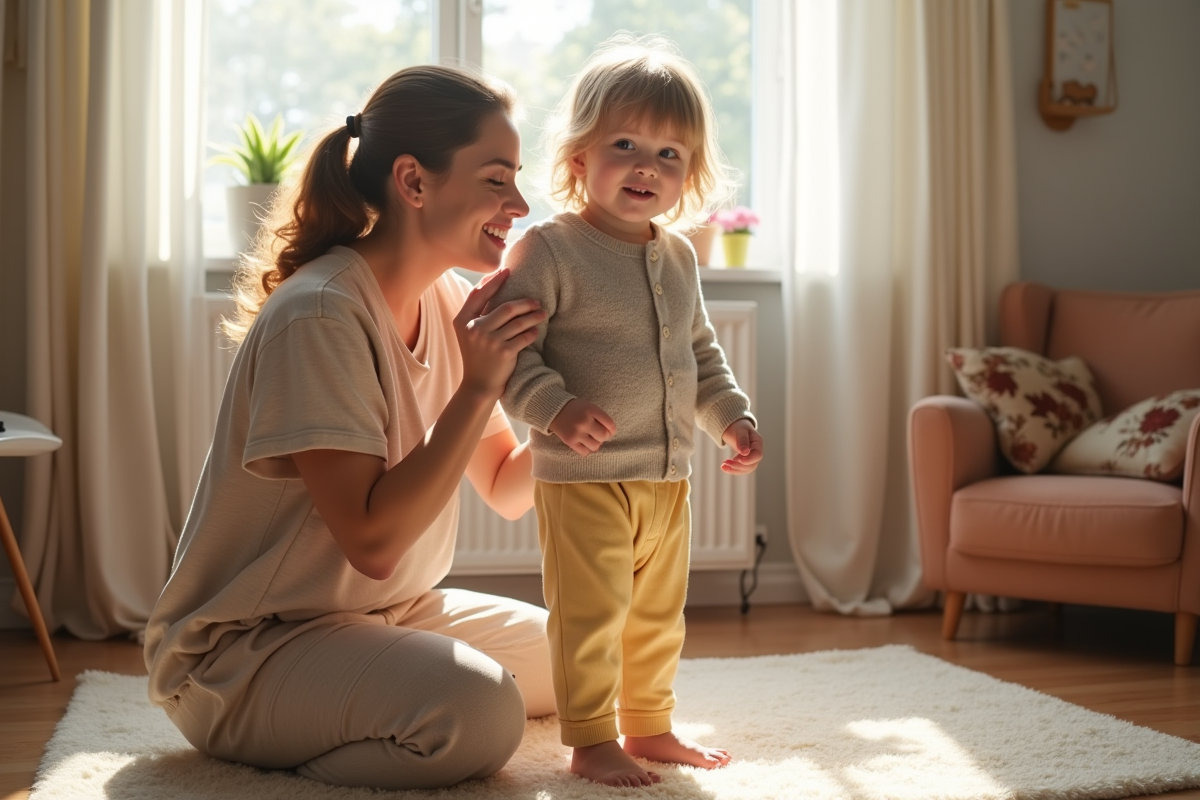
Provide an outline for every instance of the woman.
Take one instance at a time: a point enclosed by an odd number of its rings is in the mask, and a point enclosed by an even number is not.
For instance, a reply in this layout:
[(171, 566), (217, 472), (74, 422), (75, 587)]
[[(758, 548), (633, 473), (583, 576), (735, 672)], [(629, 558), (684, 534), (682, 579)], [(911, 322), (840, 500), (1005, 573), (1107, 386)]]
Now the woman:
[(433, 590), (451, 564), (458, 513), (457, 488), (464, 472), (488, 504), (513, 519), (532, 506), (530, 457), (496, 404), (521, 348), (532, 341), (543, 313), (528, 299), (488, 307), (507, 274), (500, 269), (472, 289), (451, 266), (487, 273), (498, 267), (512, 221), (529, 211), (514, 183), (521, 153), (508, 91), (483, 79), (441, 66), (402, 69), (378, 87), (362, 112), (317, 143), (302, 177), (237, 278), (239, 313), (228, 329), (241, 344), (224, 393), (212, 446), (175, 558), (174, 569), (149, 622), (145, 643), (151, 695), (195, 747), (211, 755), (265, 768), (289, 768), (328, 784), (396, 789), (438, 787), (495, 773), (519, 745), (525, 718), (554, 711), (543, 610), (515, 601), (457, 590)]

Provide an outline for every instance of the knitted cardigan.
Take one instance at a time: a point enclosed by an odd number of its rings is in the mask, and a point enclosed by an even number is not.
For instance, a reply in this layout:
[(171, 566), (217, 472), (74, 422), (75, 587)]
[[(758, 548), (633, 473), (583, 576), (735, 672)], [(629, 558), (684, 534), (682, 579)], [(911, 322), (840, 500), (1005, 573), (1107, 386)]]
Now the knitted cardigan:
[[(689, 476), (694, 425), (700, 425), (720, 447), (724, 430), (739, 417), (754, 420), (747, 395), (737, 387), (704, 308), (694, 250), (683, 236), (655, 225), (655, 238), (644, 246), (620, 241), (595, 229), (576, 214), (565, 213), (533, 226), (512, 246), (505, 263), (512, 273), (491, 305), (522, 297), (537, 298), (548, 313), (535, 342), (521, 352), (501, 402), (509, 415), (532, 425), (533, 477), (552, 483), (681, 480)], [(548, 431), (550, 423), (574, 396), (595, 403), (614, 419), (617, 433), (596, 452), (582, 458)]]

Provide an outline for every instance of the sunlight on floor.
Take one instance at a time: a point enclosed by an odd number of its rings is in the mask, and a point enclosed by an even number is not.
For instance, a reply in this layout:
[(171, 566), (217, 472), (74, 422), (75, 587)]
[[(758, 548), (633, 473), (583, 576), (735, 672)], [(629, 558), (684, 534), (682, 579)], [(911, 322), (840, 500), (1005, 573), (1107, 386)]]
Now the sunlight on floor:
[[(994, 781), (975, 761), (969, 753), (961, 747), (934, 722), (923, 717), (891, 720), (860, 720), (845, 726), (849, 732), (863, 739), (879, 743), (885, 751), (869, 760), (842, 770), (845, 778), (871, 793), (885, 793), (889, 798), (929, 797), (932, 790), (939, 796), (980, 797), (998, 797), (1008, 795), (1008, 790)], [(953, 785), (943, 787), (938, 780), (944, 776), (952, 776)]]
[[(675, 721), (673, 727), (676, 734), (710, 746), (714, 746), (711, 738), (716, 729), (713, 725), (705, 723)], [(717, 743), (715, 746), (722, 746)]]

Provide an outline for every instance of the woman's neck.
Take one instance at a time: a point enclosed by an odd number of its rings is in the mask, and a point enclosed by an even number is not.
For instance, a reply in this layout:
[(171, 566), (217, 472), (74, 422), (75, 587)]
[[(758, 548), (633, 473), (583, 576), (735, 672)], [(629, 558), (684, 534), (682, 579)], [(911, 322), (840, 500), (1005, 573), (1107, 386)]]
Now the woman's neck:
[(431, 266), (434, 259), (411, 244), (417, 238), (404, 236), (396, 227), (389, 229), (377, 225), (368, 235), (349, 245), (364, 259), (371, 270), (392, 313), (397, 332), (410, 350), (415, 346), (420, 326), (420, 299), (426, 290), (445, 270)]

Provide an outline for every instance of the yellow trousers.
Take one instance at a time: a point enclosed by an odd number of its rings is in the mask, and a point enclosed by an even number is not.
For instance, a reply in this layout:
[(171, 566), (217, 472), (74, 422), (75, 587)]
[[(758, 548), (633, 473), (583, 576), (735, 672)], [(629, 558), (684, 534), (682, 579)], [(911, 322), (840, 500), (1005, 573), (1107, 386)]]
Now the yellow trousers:
[(673, 685), (684, 637), (683, 613), (688, 581), (690, 534), (689, 486), (687, 481), (556, 484), (538, 481), (534, 490), (543, 560), (543, 589), (549, 615), (547, 626), (557, 707), (563, 745), (581, 747), (617, 739), (618, 732), (637, 737), (670, 732), (675, 699)]

